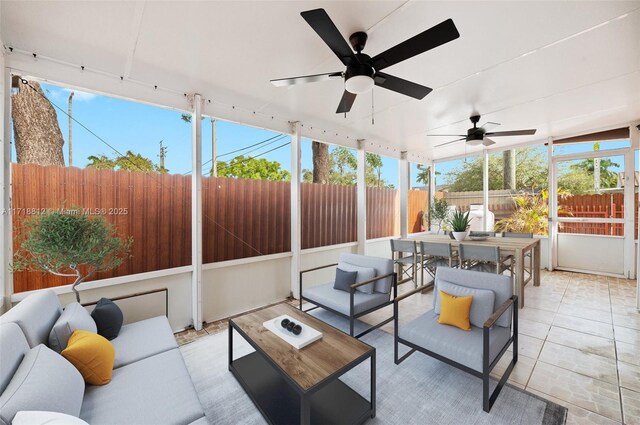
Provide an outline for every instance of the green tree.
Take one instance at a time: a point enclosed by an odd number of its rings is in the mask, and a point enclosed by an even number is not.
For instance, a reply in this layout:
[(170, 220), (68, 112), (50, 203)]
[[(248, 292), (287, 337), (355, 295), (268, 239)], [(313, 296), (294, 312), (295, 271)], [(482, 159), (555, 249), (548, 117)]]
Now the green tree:
[(139, 154), (136, 154), (131, 151), (127, 151), (124, 155), (120, 155), (113, 158), (110, 158), (103, 154), (99, 156), (89, 156), (87, 160), (91, 161), (86, 167), (91, 168), (113, 170), (124, 170), (133, 171), (154, 172), (167, 173), (169, 170), (153, 163), (150, 159), (146, 158)]
[[(602, 158), (600, 161), (600, 188), (616, 188), (618, 179), (616, 172), (611, 170), (612, 168), (621, 166), (608, 158)], [(590, 189), (594, 189), (593, 179), (595, 168), (595, 160), (592, 158), (583, 160), (570, 166), (574, 170), (579, 170), (584, 171), (591, 176), (592, 183)]]
[(77, 207), (32, 217), (25, 222), (26, 231), (19, 239), (20, 249), (15, 253), (12, 267), (13, 271), (41, 271), (64, 277), (75, 278), (72, 288), (79, 303), (79, 294), (76, 287), (97, 272), (114, 269), (120, 266), (129, 255), (133, 239), (129, 237), (124, 239), (118, 237), (116, 228), (107, 222), (103, 217), (86, 215)]
[(219, 177), (226, 177), (248, 179), (255, 179), (275, 181), (290, 181), (291, 176), (289, 171), (281, 170), (281, 164), (276, 161), (271, 161), (261, 158), (246, 157), (242, 155), (232, 159), (230, 162), (218, 161), (218, 167), (217, 171)]
[(589, 172), (583, 168), (570, 166), (565, 172), (561, 172), (558, 178), (558, 190), (570, 195), (580, 195), (594, 192), (594, 181), (593, 174), (589, 174)]
[[(531, 147), (516, 150), (516, 189), (521, 190), (528, 190), (548, 187), (548, 169), (543, 152), (538, 149)], [(448, 190), (453, 192), (472, 191), (482, 191), (483, 161), (482, 157), (476, 157), (465, 162), (459, 167), (448, 174), (446, 182)], [(503, 155), (489, 155), (489, 190), (499, 190), (503, 188), (504, 168)]]
[(376, 154), (370, 153), (366, 153), (366, 163), (367, 167), (366, 174), (367, 186), (378, 187), (383, 187), (386, 185), (384, 181), (381, 176), (381, 172), (383, 164), (381, 156)]

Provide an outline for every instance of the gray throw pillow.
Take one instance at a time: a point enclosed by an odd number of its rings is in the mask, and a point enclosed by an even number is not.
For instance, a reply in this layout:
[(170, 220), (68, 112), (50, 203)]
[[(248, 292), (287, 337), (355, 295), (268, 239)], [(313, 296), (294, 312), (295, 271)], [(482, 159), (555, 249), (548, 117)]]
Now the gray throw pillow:
[[(353, 271), (357, 272), (356, 283), (360, 283), (371, 279), (376, 276), (376, 270), (373, 268), (362, 267), (341, 261), (338, 264), (338, 268), (345, 271), (353, 272)], [(375, 282), (372, 283), (356, 288), (359, 291), (366, 294), (373, 294)]]
[(18, 411), (50, 411), (63, 413), (74, 416), (79, 416), (83, 400), (85, 388), (85, 383), (83, 378), (76, 368), (67, 360), (44, 345), (40, 344), (29, 351), (25, 356), (5, 390), (0, 397), (0, 422), (10, 424)]
[(356, 271), (350, 272), (345, 271), (338, 268), (336, 270), (336, 275), (333, 288), (337, 290), (342, 290), (350, 293), (351, 287), (356, 281), (357, 273)]
[(96, 333), (97, 329), (96, 324), (89, 313), (82, 305), (77, 302), (73, 302), (66, 306), (62, 313), (55, 323), (49, 334), (49, 347), (60, 354), (66, 347), (69, 338), (74, 331), (79, 329)]
[(490, 290), (470, 288), (445, 281), (438, 281), (435, 293), (436, 301), (434, 311), (436, 314), (440, 314), (440, 303), (439, 290), (451, 295), (458, 296), (473, 296), (469, 318), (470, 323), (474, 326), (482, 328), (485, 321), (494, 313), (495, 293)]

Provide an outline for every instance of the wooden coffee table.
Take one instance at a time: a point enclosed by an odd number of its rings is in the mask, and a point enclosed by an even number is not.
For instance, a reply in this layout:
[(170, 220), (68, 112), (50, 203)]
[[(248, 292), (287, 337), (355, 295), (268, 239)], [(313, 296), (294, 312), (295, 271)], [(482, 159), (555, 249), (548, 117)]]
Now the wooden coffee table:
[[(287, 304), (282, 303), (229, 319), (229, 369), (270, 424), (359, 424), (375, 416), (375, 404), (376, 382), (375, 378), (376, 358), (375, 348), (368, 345)], [(263, 322), (287, 314), (304, 325), (308, 325), (323, 333), (323, 338), (299, 350), (293, 347), (264, 327)], [(337, 378), (366, 360), (370, 358), (370, 402)], [(244, 338), (256, 351), (237, 359), (233, 359), (233, 338), (234, 330)]]

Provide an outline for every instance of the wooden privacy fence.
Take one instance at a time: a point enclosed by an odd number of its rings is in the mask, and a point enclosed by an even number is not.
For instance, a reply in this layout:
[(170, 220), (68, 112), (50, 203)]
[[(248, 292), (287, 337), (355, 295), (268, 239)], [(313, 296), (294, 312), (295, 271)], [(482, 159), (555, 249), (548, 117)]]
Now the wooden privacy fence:
[[(97, 274), (90, 280), (94, 280), (183, 266), (191, 264), (191, 176), (64, 167), (12, 164), (12, 191), (14, 251), (18, 249), (26, 218), (53, 209), (79, 207), (101, 216), (116, 226), (120, 235), (133, 237), (132, 256), (117, 269)], [(208, 263), (290, 251), (290, 184), (286, 182), (203, 177), (203, 262)], [(356, 190), (354, 186), (305, 184), (301, 186), (302, 248), (310, 248), (356, 241)], [(368, 188), (367, 232), (369, 239), (399, 234), (399, 204), (398, 191), (393, 189)], [(14, 291), (19, 292), (69, 284), (70, 280), (38, 272), (20, 272), (14, 274)]]

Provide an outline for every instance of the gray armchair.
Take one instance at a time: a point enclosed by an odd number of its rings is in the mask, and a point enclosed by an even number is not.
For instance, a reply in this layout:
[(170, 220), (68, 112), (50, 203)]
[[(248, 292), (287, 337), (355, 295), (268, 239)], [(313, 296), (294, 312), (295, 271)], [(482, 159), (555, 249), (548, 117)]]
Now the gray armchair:
[[(381, 326), (394, 320), (392, 316), (354, 336), (354, 327), (356, 319), (393, 303), (393, 298), (397, 297), (397, 275), (393, 270), (393, 263), (391, 259), (343, 253), (339, 258), (339, 263), (322, 266), (306, 270), (300, 272), (299, 287), (299, 310), (307, 312), (318, 308), (322, 308), (348, 319), (350, 323), (350, 335), (358, 338)], [(334, 289), (334, 281), (309, 288), (303, 289), (303, 274), (335, 266), (345, 271), (357, 271), (358, 278), (355, 283), (351, 285), (349, 291)], [(303, 310), (303, 301), (308, 301), (316, 306), (305, 310)]]
[[(395, 335), (394, 340), (394, 362), (399, 364), (416, 351), (423, 353), (480, 378), (483, 380), (483, 410), (488, 413), (512, 371), (518, 357), (518, 331), (517, 298), (512, 291), (512, 277), (452, 268), (437, 268), (433, 309), (403, 325), (399, 325), (400, 302), (415, 293), (420, 292), (421, 288), (405, 293), (394, 300)], [(473, 300), (470, 313), (471, 331), (462, 330), (456, 327), (438, 323), (440, 307), (439, 290), (453, 295), (460, 296), (473, 295)], [(512, 359), (491, 395), (490, 393), (490, 373), (512, 343)], [(401, 344), (411, 349), (399, 358), (399, 348)]]

